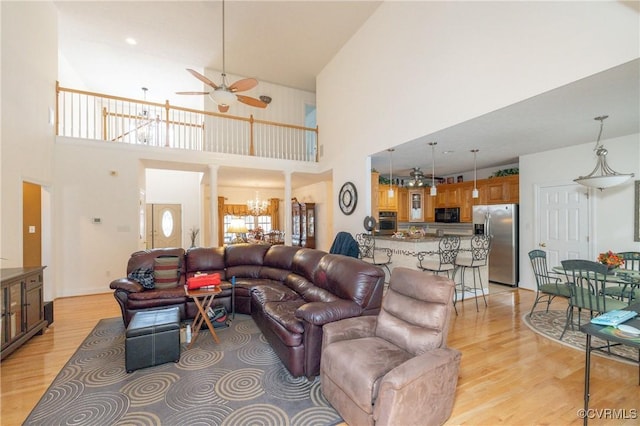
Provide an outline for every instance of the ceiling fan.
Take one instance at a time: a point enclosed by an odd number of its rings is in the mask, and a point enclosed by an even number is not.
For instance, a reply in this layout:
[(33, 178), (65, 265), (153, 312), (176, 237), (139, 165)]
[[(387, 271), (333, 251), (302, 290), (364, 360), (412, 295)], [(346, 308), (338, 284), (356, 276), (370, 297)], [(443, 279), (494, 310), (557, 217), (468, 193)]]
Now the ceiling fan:
[(257, 86), (258, 82), (255, 78), (247, 78), (239, 80), (230, 85), (227, 84), (225, 68), (225, 2), (222, 0), (222, 57), (223, 61), (222, 72), (222, 81), (219, 86), (202, 74), (192, 69), (187, 69), (193, 76), (214, 89), (213, 91), (205, 92), (192, 91), (182, 92), (176, 92), (176, 94), (183, 95), (209, 95), (212, 100), (218, 105), (218, 110), (222, 113), (227, 112), (231, 104), (237, 101), (254, 107), (265, 108), (269, 102), (264, 102), (263, 100), (243, 95), (236, 94), (238, 92), (247, 91)]
[(421, 171), (419, 167), (415, 167), (410, 171), (409, 175), (412, 179), (407, 184), (408, 186), (413, 187), (421, 187), (425, 185), (425, 180), (424, 182), (425, 177), (423, 172)]

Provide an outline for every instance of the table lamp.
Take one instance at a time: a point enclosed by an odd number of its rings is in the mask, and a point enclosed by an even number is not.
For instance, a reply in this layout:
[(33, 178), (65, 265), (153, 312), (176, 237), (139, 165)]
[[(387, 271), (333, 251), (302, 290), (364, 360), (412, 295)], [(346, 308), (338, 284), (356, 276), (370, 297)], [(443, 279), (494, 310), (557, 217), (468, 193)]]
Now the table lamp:
[(245, 235), (248, 230), (245, 221), (242, 219), (232, 219), (230, 224), (226, 232), (232, 233), (237, 235), (236, 236), (231, 243), (234, 244), (246, 242), (246, 238)]

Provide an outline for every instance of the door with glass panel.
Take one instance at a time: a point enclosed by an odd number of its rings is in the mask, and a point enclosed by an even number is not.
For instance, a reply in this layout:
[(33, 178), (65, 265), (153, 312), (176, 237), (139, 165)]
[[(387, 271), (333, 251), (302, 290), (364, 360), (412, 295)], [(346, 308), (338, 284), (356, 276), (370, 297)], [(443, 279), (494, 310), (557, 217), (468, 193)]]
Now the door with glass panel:
[(147, 240), (146, 245), (148, 249), (155, 248), (165, 248), (182, 247), (182, 229), (181, 208), (181, 204), (147, 204), (146, 224), (147, 234)]

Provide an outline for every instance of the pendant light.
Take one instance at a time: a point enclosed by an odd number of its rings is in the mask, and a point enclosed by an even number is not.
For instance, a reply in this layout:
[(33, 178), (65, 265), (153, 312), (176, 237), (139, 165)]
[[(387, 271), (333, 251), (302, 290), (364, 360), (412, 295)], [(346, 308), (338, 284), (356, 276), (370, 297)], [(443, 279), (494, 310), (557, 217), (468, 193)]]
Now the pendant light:
[(437, 145), (437, 142), (429, 142), (430, 147), (431, 145), (432, 153), (432, 184), (430, 190), (430, 196), (436, 196), (437, 194), (437, 189), (435, 183), (435, 145)]
[(395, 149), (392, 148), (388, 149), (388, 150), (390, 154), (390, 171), (389, 184), (388, 197), (393, 199), (394, 195), (394, 191), (392, 185), (393, 178), (392, 169), (392, 155)]
[(475, 199), (479, 197), (479, 193), (477, 187), (477, 167), (476, 158), (477, 152), (480, 150), (476, 149), (471, 150), (471, 151), (474, 155), (474, 187), (472, 191), (472, 198)]
[(600, 129), (594, 150), (597, 156), (597, 162), (595, 167), (591, 173), (585, 176), (580, 176), (573, 182), (592, 188), (597, 188), (601, 190), (622, 184), (635, 175), (633, 173), (627, 174), (618, 173), (609, 167), (606, 160), (606, 156), (608, 152), (600, 142), (603, 129), (604, 120), (609, 117), (606, 115), (594, 117), (594, 120), (600, 121)]

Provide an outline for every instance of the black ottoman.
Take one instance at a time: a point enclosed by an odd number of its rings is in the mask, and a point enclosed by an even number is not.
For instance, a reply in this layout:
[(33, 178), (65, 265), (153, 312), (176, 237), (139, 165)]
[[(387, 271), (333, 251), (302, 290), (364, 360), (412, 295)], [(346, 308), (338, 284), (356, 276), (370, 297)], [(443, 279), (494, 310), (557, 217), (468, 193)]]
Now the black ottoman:
[(179, 308), (174, 308), (136, 312), (127, 328), (125, 343), (126, 371), (130, 372), (139, 369), (169, 362), (178, 362), (180, 358), (180, 315)]

